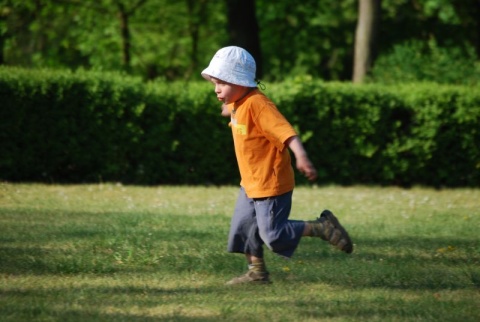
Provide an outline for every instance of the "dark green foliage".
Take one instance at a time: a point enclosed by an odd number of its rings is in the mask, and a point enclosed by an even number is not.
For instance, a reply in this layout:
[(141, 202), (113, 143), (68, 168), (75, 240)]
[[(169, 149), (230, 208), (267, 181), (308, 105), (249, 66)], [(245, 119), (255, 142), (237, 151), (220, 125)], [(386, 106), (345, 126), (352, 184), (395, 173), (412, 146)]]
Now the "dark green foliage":
[[(0, 68), (0, 179), (10, 181), (80, 182), (117, 181), (135, 184), (238, 184), (239, 179), (228, 121), (220, 116), (220, 108), (211, 85), (206, 82), (182, 83), (157, 82), (146, 84), (140, 80), (120, 74), (115, 74)], [(393, 86), (364, 85), (360, 86), (338, 83), (326, 83), (309, 79), (297, 79), (275, 84), (268, 84), (265, 92), (298, 130), (309, 154), (319, 171), (319, 183), (356, 184), (390, 184), (406, 186), (417, 184), (437, 186), (480, 186), (480, 92), (478, 88), (432, 84), (417, 84)], [(298, 183), (306, 183), (299, 175)]]
[(130, 78), (123, 78), (121, 74), (113, 76), (89, 73), (78, 73), (43, 71), (29, 71), (17, 69), (6, 69), (2, 71), (1, 92), (1, 117), (2, 153), (1, 168), (4, 179), (24, 180), (83, 181), (114, 180), (122, 177), (129, 171), (131, 147), (140, 134), (140, 129), (137, 124), (140, 116), (145, 94), (140, 81)]
[[(239, 33), (228, 29), (230, 22), (227, 10), (232, 1), (172, 1), (168, 0), (138, 1), (102, 0), (98, 1), (9, 0), (0, 2), (0, 64), (34, 68), (79, 68), (115, 71), (122, 70), (145, 79), (194, 80), (207, 65), (215, 52), (223, 46), (235, 44)], [(478, 76), (472, 79), (470, 61), (480, 61), (479, 28), (480, 5), (478, 0), (395, 0), (382, 1), (376, 55), (374, 79), (383, 82), (407, 78), (411, 81), (424, 79), (455, 83), (478, 80)], [(358, 0), (305, 0), (300, 2), (255, 0), (256, 22), (248, 25), (259, 24), (258, 34), (253, 32), (249, 39), (260, 38), (261, 55), (257, 63), (262, 72), (256, 76), (266, 81), (283, 81), (287, 78), (308, 74), (313, 77), (331, 81), (348, 80), (352, 79), (356, 24), (358, 20)]]
[(480, 182), (480, 134), (478, 128), (480, 121), (480, 92), (473, 87), (445, 86), (434, 84), (419, 84), (391, 86), (338, 84), (304, 81), (296, 84), (284, 83), (289, 89), (272, 88), (272, 92), (283, 93), (272, 98), (286, 109), (285, 114), (289, 114), (289, 119), (298, 126), (310, 156), (319, 169), (320, 181), (344, 184), (392, 184), (406, 186), (417, 184), (440, 186), (477, 186)]
[(376, 61), (370, 76), (370, 82), (386, 84), (395, 84), (400, 83), (425, 81), (446, 84), (471, 85), (480, 85), (480, 65), (473, 47), (467, 45), (466, 48), (458, 47), (442, 47), (438, 45), (436, 41), (431, 40), (427, 42), (415, 41), (409, 41), (401, 44), (395, 45), (392, 51), (381, 56)]

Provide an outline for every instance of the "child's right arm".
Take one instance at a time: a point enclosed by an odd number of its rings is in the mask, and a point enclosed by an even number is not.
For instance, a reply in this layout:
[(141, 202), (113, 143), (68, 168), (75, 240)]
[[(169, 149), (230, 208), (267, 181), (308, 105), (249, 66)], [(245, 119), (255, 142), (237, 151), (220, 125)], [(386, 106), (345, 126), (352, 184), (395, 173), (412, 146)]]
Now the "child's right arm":
[(294, 154), (295, 156), (297, 169), (303, 174), (311, 181), (314, 181), (317, 177), (317, 172), (315, 168), (309, 159), (301, 141), (298, 136), (291, 136), (285, 143)]

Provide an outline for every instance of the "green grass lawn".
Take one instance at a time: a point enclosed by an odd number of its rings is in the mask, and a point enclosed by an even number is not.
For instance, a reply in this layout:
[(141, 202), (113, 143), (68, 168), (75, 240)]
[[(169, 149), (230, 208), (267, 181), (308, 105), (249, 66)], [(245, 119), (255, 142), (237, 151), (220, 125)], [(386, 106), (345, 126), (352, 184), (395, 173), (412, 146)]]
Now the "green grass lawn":
[(242, 255), (226, 253), (226, 242), (230, 218), (238, 191), (238, 187), (140, 187), (111, 184), (85, 185), (49, 185), (0, 183), (0, 321), (480, 321), (480, 189), (437, 190), (418, 188), (409, 189), (368, 187), (298, 187), (295, 191), (291, 219), (314, 219), (325, 208), (331, 209), (348, 230), (355, 244), (355, 252), (349, 255), (339, 252), (320, 239), (304, 238), (291, 261), (266, 252), (266, 259), (273, 283), (269, 285), (224, 286), (227, 280), (244, 272), (246, 268)]

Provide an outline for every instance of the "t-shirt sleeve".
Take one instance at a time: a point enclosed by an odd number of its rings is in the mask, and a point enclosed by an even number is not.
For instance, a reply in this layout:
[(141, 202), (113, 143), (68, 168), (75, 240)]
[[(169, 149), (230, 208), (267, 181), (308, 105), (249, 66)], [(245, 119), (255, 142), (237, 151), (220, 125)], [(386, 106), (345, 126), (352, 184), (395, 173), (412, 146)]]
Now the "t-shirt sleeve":
[(269, 104), (264, 104), (258, 111), (255, 121), (256, 125), (260, 128), (267, 139), (281, 151), (285, 148), (285, 142), (291, 137), (297, 135), (296, 131), (284, 116), (280, 112), (273, 103)]

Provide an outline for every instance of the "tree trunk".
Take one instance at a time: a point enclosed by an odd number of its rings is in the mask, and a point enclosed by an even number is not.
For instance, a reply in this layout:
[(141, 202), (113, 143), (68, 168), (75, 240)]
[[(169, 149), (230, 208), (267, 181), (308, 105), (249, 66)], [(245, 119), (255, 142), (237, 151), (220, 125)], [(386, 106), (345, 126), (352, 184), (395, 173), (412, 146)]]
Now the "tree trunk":
[[(4, 52), (5, 41), (7, 37), (7, 33), (6, 32), (4, 33), (0, 33), (0, 65), (5, 65)], [(2, 12), (0, 12), (0, 24), (7, 24), (7, 18), (9, 11), (10, 10), (6, 9)]]
[(4, 65), (5, 64), (4, 53), (5, 39), (4, 35), (0, 35), (0, 65)]
[(186, 0), (189, 17), (188, 22), (189, 23), (188, 28), (191, 39), (191, 50), (190, 57), (191, 63), (186, 73), (186, 77), (190, 78), (193, 72), (197, 69), (198, 65), (198, 47), (200, 39), (200, 30), (203, 24), (208, 18), (208, 0)]
[(362, 83), (372, 66), (375, 58), (375, 54), (379, 21), (380, 21), (380, 16), (381, 0), (359, 0), (359, 7), (358, 19), (355, 38), (353, 82), (356, 83)]
[(117, 1), (116, 3), (118, 10), (118, 16), (120, 24), (120, 30), (122, 42), (122, 62), (125, 70), (130, 71), (131, 67), (131, 40), (129, 20), (130, 16), (134, 14), (136, 10), (145, 4), (147, 0), (139, 0), (128, 9), (127, 9), (122, 1)]
[(480, 59), (480, 0), (477, 0), (476, 5), (474, 9), (474, 11), (476, 19), (476, 37), (475, 46), (477, 57), (477, 59)]
[(227, 8), (228, 29), (230, 41), (230, 45), (233, 45), (241, 47), (247, 50), (254, 58), (256, 62), (256, 77), (261, 78), (263, 74), (262, 67), (262, 59), (259, 36), (259, 30), (255, 10), (255, 0), (226, 0)]
[(120, 28), (122, 43), (122, 62), (125, 69), (129, 72), (130, 66), (130, 48), (131, 44), (130, 41), (129, 18), (128, 14), (125, 9), (123, 5), (119, 3), (118, 6), (119, 11), (118, 16), (120, 24)]

